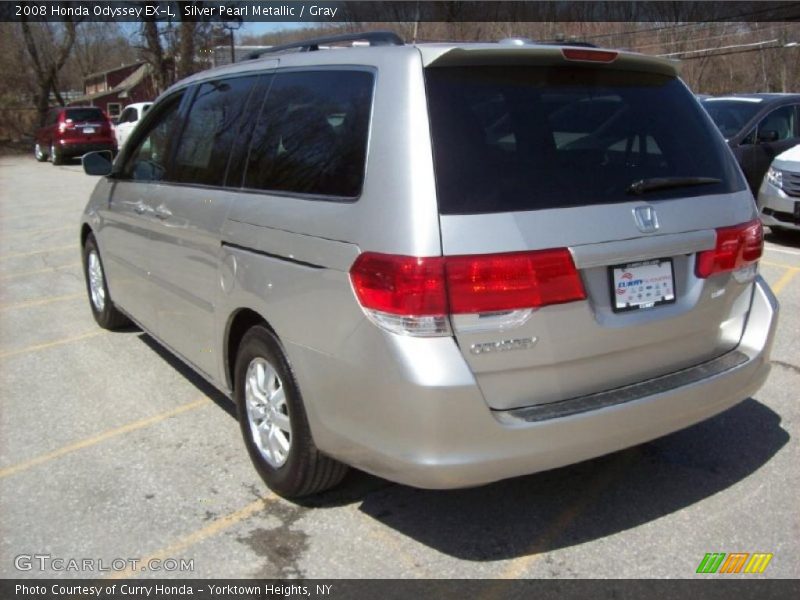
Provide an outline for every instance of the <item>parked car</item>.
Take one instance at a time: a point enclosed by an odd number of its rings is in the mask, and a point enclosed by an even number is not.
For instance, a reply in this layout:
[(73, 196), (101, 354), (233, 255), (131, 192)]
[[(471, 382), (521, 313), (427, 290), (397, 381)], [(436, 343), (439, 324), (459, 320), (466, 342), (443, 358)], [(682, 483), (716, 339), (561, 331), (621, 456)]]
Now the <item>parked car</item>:
[(759, 187), (770, 164), (777, 155), (800, 142), (800, 94), (734, 94), (736, 95), (713, 97), (702, 100), (702, 104), (722, 132), (746, 176), (750, 188), (754, 195), (758, 193)]
[(800, 232), (800, 144), (777, 156), (769, 168), (760, 188), (758, 200), (762, 223), (769, 226), (774, 233), (781, 233), (787, 231)]
[[(651, 440), (715, 415), (755, 393), (768, 375), (778, 302), (756, 270), (764, 242), (755, 204), (739, 168), (710, 120), (667, 60), (624, 52), (583, 47), (460, 43), (405, 45), (395, 34), (378, 32), (312, 40), (274, 48), (261, 57), (197, 74), (171, 87), (155, 102), (114, 163), (96, 152), (83, 160), (87, 173), (102, 175), (84, 213), (80, 233), (90, 308), (99, 326), (112, 329), (134, 321), (235, 401), (245, 445), (263, 480), (280, 495), (299, 497), (339, 483), (349, 465), (401, 483), (434, 489), (470, 486), (566, 465)], [(324, 45), (368, 40), (369, 46), (327, 50)]]
[(43, 162), (49, 158), (54, 165), (62, 164), (64, 160), (82, 155), (88, 152), (106, 150), (116, 153), (117, 145), (109, 119), (99, 107), (84, 106), (86, 107), (60, 107), (51, 109), (48, 113), (44, 126), (38, 129), (35, 138), (34, 156), (38, 161)]
[(141, 119), (144, 114), (151, 106), (153, 102), (143, 102), (126, 105), (115, 125), (115, 131), (118, 146), (121, 148), (130, 135), (136, 125)]

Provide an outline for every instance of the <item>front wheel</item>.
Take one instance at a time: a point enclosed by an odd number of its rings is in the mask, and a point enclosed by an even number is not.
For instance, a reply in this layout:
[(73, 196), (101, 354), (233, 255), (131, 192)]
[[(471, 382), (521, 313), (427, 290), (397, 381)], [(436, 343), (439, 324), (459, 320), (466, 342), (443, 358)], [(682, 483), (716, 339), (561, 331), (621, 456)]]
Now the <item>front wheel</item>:
[(116, 308), (112, 301), (109, 293), (104, 270), (95, 238), (90, 234), (85, 243), (83, 250), (83, 260), (84, 272), (90, 304), (93, 316), (100, 327), (111, 330), (118, 329), (131, 324), (130, 320)]
[(313, 442), (301, 396), (292, 371), (277, 339), (266, 327), (256, 326), (249, 330), (242, 340), (235, 363), (234, 392), (240, 425), (246, 447), (253, 463), (262, 478), (273, 491), (284, 497), (300, 497), (320, 492), (338, 484), (347, 473), (347, 466), (319, 452)]

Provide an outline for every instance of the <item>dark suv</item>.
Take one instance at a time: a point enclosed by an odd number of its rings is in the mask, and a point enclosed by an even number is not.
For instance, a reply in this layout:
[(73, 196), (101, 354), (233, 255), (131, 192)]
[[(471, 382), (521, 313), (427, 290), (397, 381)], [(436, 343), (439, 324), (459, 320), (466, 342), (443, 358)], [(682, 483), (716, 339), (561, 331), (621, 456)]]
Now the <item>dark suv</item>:
[(109, 150), (116, 154), (117, 144), (109, 119), (101, 109), (96, 107), (58, 107), (50, 110), (44, 126), (37, 131), (34, 153), (37, 160), (43, 162), (50, 158), (54, 165), (59, 165), (66, 159), (82, 155), (91, 151)]
[(712, 97), (703, 99), (701, 103), (717, 125), (731, 148), (745, 175), (752, 193), (757, 194), (765, 174), (772, 160), (779, 154), (800, 142), (800, 94), (765, 94), (737, 94), (729, 96)]

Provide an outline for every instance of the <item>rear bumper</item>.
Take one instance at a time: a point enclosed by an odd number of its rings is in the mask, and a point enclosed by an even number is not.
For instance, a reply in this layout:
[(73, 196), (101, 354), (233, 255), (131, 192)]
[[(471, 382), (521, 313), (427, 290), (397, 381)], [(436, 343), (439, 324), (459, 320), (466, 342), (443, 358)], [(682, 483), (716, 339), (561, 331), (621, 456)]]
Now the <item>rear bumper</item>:
[[(756, 282), (749, 318), (734, 358), (715, 368), (674, 380), (673, 387), (648, 382), (619, 390), (626, 398), (620, 402), (606, 402), (589, 409), (542, 420), (531, 420), (521, 411), (491, 411), (452, 339), (424, 340), (394, 336), (394, 346), (385, 351), (373, 343), (361, 348), (362, 355), (333, 363), (331, 358), (300, 347), (288, 347), (306, 398), (312, 432), (320, 449), (356, 467), (397, 482), (425, 488), (451, 488), (472, 486), (567, 465), (633, 446), (689, 426), (721, 412), (754, 394), (765, 381), (770, 369), (769, 356), (777, 322), (778, 302), (760, 276)], [(631, 394), (629, 388), (641, 387), (639, 394)], [(393, 363), (386, 360), (385, 352), (392, 354)]]

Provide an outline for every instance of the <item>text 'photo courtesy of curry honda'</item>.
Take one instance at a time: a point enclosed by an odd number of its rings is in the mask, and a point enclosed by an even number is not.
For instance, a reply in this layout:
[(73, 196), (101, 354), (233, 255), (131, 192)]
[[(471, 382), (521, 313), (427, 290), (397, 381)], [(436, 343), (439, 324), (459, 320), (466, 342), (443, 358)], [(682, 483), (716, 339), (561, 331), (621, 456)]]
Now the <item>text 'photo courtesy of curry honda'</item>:
[(251, 59), (194, 75), (167, 90), (147, 112), (113, 163), (101, 152), (85, 156), (84, 169), (100, 177), (83, 216), (80, 232), (90, 306), (99, 325), (110, 329), (134, 322), (236, 402), (246, 449), (269, 488), (286, 497), (314, 494), (338, 484), (349, 465), (393, 481), (429, 489), (473, 486), (570, 464), (655, 439), (710, 417), (751, 396), (767, 378), (779, 304), (757, 270), (763, 247), (762, 226), (746, 180), (716, 126), (666, 60), (621, 51), (518, 42), (407, 44), (390, 32), (375, 32), (313, 40), (270, 49)]

